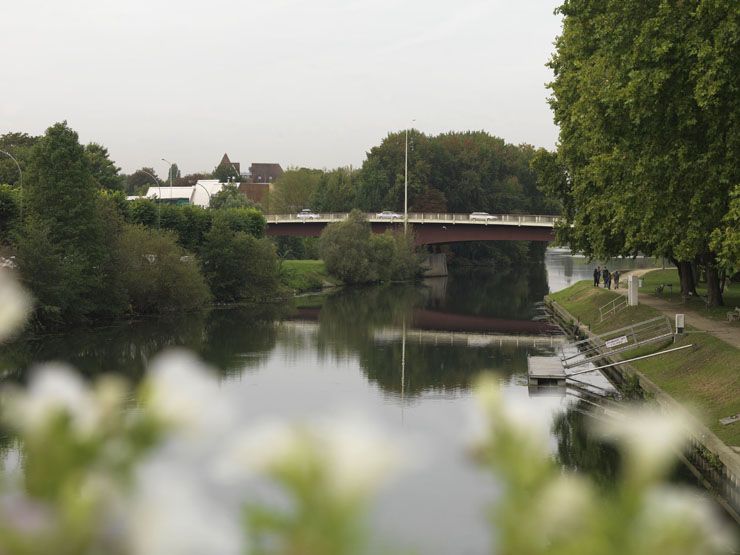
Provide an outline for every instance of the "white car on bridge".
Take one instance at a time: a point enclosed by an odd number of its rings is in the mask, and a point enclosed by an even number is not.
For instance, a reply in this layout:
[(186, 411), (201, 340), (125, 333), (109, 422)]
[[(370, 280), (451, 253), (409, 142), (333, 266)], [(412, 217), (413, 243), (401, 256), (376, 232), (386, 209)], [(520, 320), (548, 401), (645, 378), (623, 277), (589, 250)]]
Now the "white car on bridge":
[(383, 211), (381, 212), (376, 214), (376, 218), (381, 219), (390, 219), (390, 220), (403, 218), (402, 217), (402, 215), (391, 211)]
[(317, 219), (319, 218), (319, 214), (314, 213), (309, 209), (303, 209), (297, 214), (297, 218), (302, 219)]
[(492, 215), (486, 212), (474, 212), (470, 214), (469, 219), (471, 220), (484, 221), (488, 221), (497, 220), (499, 216)]

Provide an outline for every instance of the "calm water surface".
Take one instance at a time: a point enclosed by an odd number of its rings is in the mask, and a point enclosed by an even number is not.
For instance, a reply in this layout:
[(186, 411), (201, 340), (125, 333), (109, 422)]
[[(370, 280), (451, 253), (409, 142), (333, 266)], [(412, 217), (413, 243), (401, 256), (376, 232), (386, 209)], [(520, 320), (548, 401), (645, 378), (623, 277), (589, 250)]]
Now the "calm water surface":
[[(527, 356), (553, 356), (554, 347), (505, 340), (495, 347), (478, 340), (467, 346), (459, 340), (472, 333), (550, 337), (553, 331), (541, 319), (537, 304), (547, 292), (590, 277), (593, 266), (560, 250), (548, 251), (545, 264), (533, 265), (511, 273), (461, 273), (417, 285), (341, 290), (327, 296), (305, 296), (289, 306), (271, 306), (211, 311), (174, 321), (150, 320), (21, 343), (0, 354), (0, 369), (8, 379), (24, 380), (30, 365), (45, 360), (64, 360), (91, 376), (103, 370), (119, 372), (137, 381), (150, 359), (165, 347), (186, 346), (220, 372), (224, 391), (241, 398), (245, 418), (252, 422), (274, 419), (344, 418), (359, 414), (372, 421), (415, 456), (410, 467), (379, 494), (371, 517), (379, 540), (395, 547), (413, 547), (423, 554), (489, 553), (494, 534), (486, 521), (486, 510), (496, 499), (502, 487), (493, 477), (475, 467), (467, 456), (474, 405), (470, 387), (480, 372), (492, 372), (502, 383), (507, 397), (528, 403), (533, 416), (556, 417), (550, 446), (564, 465), (584, 469), (606, 484), (613, 478), (616, 460), (610, 448), (588, 441), (578, 398), (565, 388), (536, 393), (527, 388)], [(622, 269), (634, 265), (653, 266), (652, 260), (613, 265)]]

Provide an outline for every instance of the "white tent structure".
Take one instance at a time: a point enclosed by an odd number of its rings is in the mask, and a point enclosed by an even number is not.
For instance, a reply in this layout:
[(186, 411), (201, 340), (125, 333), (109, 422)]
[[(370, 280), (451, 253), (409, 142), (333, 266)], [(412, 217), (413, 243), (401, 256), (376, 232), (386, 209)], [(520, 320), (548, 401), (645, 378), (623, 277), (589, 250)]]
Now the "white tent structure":
[(209, 206), (211, 197), (223, 189), (224, 184), (214, 180), (199, 180), (195, 186), (178, 187), (160, 186), (152, 186), (148, 188), (145, 197), (151, 199), (160, 199), (165, 202), (176, 204), (188, 204), (200, 206), (205, 208)]

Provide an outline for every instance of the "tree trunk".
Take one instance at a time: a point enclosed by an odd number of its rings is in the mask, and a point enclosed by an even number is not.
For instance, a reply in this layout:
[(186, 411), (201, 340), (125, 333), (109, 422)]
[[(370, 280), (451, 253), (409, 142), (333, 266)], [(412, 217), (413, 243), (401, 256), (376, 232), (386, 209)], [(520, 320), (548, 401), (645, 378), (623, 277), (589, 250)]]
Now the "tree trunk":
[(693, 295), (696, 295), (695, 282), (691, 262), (687, 261), (682, 261), (672, 260), (677, 267), (679, 275), (681, 288), (681, 294), (683, 298)]
[(707, 292), (707, 299), (709, 306), (724, 306), (722, 291), (720, 290), (719, 273), (714, 254), (709, 254), (704, 257), (706, 264)]

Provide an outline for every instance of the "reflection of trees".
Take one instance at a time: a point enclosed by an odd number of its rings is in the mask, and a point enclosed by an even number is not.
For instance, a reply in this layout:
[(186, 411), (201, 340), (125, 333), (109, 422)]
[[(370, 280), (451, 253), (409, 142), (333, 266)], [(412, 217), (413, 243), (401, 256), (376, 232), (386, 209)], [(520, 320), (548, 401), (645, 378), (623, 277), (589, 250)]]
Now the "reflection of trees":
[(219, 369), (228, 373), (245, 366), (259, 364), (260, 358), (243, 358), (242, 353), (267, 353), (275, 346), (274, 320), (279, 306), (269, 305), (265, 307), (249, 307), (182, 314), (176, 317), (147, 319), (116, 324), (101, 328), (80, 330), (62, 335), (46, 335), (29, 338), (4, 347), (0, 354), (0, 370), (10, 379), (24, 381), (31, 366), (49, 361), (60, 361), (70, 364), (84, 375), (89, 377), (108, 372), (120, 373), (135, 382), (140, 379), (153, 356), (169, 347), (184, 347), (194, 352)]
[(441, 310), (447, 310), (451, 312), (521, 319), (530, 319), (534, 314), (533, 304), (541, 300), (548, 291), (546, 269), (543, 263), (530, 263), (505, 273), (482, 269), (461, 273), (450, 274), (447, 289), (448, 293), (445, 302), (435, 305)]
[(204, 327), (204, 340), (199, 348), (192, 347), (205, 361), (218, 369), (224, 374), (235, 374), (249, 366), (256, 366), (263, 362), (274, 348), (277, 336), (275, 320), (287, 309), (281, 305), (249, 306), (212, 311)]
[[(462, 345), (442, 345), (407, 343), (404, 388), (405, 394), (411, 396), (418, 395), (428, 390), (447, 392), (468, 389), (478, 374), (483, 371), (494, 372), (503, 376), (508, 376), (515, 372), (526, 371), (526, 351), (510, 346), (499, 348), (472, 348)], [(377, 383), (384, 391), (401, 394), (401, 368), (402, 350), (401, 341), (387, 344), (371, 344), (360, 352), (360, 363), (369, 380)]]
[(589, 433), (588, 428), (591, 423), (591, 418), (584, 413), (589, 410), (589, 406), (580, 400), (555, 418), (553, 429), (558, 445), (558, 460), (569, 469), (589, 474), (597, 484), (606, 488), (611, 487), (615, 482), (617, 476), (619, 464), (619, 452), (611, 445), (598, 440)]

